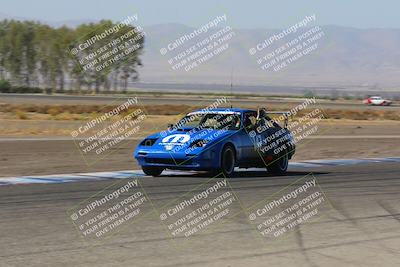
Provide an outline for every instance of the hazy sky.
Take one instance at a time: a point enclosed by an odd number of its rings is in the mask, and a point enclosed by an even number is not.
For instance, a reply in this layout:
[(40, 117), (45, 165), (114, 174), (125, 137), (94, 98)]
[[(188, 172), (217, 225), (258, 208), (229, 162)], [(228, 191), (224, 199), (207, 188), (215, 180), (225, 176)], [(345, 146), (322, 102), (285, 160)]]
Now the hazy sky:
[(363, 28), (379, 27), (400, 28), (400, 19), (399, 15), (400, 5), (400, 0), (272, 0), (250, 0), (246, 1), (240, 0), (200, 0), (194, 1), (186, 0), (0, 0), (0, 15), (6, 15), (14, 17), (32, 18), (44, 21), (57, 21), (95, 19), (107, 18), (117, 21), (130, 14), (139, 14), (140, 25), (149, 25), (163, 23), (179, 23), (191, 26), (198, 26), (209, 20), (214, 16), (226, 13), (231, 26), (239, 28), (281, 28), (299, 20), (306, 15), (317, 14), (317, 24), (322, 25), (330, 24)]

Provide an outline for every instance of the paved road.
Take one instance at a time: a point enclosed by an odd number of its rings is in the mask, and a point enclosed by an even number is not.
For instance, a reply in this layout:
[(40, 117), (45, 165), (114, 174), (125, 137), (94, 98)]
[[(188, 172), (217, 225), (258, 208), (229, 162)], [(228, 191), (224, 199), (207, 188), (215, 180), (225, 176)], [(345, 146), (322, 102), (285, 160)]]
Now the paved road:
[[(7, 266), (400, 266), (400, 170), (399, 163), (387, 162), (340, 166), (292, 169), (286, 176), (275, 177), (263, 172), (243, 172), (227, 181), (228, 187), (220, 187), (220, 193), (228, 193), (236, 199), (229, 207), (230, 213), (213, 224), (206, 226), (194, 235), (174, 237), (168, 227), (170, 221), (160, 221), (160, 215), (181, 201), (202, 192), (209, 185), (221, 184), (225, 181), (219, 178), (211, 179), (203, 175), (165, 176), (157, 178), (143, 177), (128, 179), (110, 180), (57, 184), (6, 185), (0, 187), (0, 266)], [(248, 218), (255, 208), (268, 203), (267, 198), (277, 199), (306, 181), (315, 178), (320, 187), (315, 187), (326, 195), (324, 205), (316, 216), (297, 225), (294, 231), (289, 231), (275, 238), (264, 239)], [(99, 200), (130, 182), (134, 184), (136, 180), (145, 194), (146, 198), (138, 216), (124, 224), (115, 227), (118, 231), (106, 236), (95, 238), (84, 237), (69, 216), (95, 199)], [(114, 200), (107, 202), (111, 207), (120, 200)], [(98, 192), (91, 200), (84, 202)]]

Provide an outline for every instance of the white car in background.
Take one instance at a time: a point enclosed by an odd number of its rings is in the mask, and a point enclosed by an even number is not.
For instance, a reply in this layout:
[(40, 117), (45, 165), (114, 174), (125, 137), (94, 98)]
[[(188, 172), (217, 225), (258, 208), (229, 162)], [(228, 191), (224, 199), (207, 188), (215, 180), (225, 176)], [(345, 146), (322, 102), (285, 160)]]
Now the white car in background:
[(387, 106), (392, 104), (393, 103), (389, 100), (383, 98), (379, 96), (372, 96), (363, 100), (363, 103), (369, 105), (374, 105)]

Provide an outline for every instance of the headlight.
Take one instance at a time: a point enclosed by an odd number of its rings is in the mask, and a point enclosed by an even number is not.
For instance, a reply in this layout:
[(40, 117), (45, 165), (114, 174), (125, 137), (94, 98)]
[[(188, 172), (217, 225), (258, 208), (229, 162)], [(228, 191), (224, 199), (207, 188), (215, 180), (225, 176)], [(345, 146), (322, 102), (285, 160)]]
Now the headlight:
[(153, 143), (155, 143), (157, 139), (146, 139), (142, 141), (140, 145), (143, 146), (151, 146), (155, 144)]
[(199, 147), (200, 148), (205, 146), (208, 142), (209, 141), (202, 139), (200, 139), (195, 141), (189, 146), (193, 148)]

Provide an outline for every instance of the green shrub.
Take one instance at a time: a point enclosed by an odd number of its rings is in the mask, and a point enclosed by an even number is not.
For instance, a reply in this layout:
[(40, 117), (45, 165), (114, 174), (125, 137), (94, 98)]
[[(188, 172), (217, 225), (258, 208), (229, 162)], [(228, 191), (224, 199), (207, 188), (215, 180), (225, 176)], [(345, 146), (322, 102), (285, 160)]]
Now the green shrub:
[(310, 90), (305, 90), (303, 96), (306, 98), (312, 98), (316, 96), (314, 92)]
[(11, 86), (11, 85), (8, 81), (4, 80), (0, 80), (0, 93), (43, 93), (43, 89), (42, 89), (38, 87), (18, 86)]
[(9, 92), (11, 88), (11, 84), (6, 80), (1, 79), (0, 82), (0, 92), (3, 93), (7, 93)]
[(37, 87), (19, 86), (14, 86), (16, 87), (12, 87), (10, 90), (11, 93), (42, 93), (43, 91), (42, 89)]

